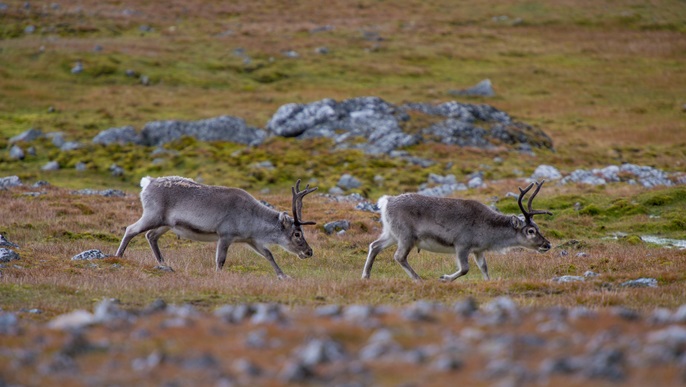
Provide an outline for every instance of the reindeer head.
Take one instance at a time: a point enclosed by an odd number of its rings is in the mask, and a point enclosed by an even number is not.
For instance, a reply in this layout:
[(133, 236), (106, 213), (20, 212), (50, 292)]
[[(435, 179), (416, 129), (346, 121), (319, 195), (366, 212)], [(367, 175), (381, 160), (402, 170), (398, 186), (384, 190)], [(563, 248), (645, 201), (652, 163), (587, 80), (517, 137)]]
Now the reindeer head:
[(292, 206), (293, 217), (291, 222), (282, 221), (283, 224), (288, 235), (288, 243), (286, 249), (291, 252), (297, 255), (300, 259), (305, 259), (310, 257), (314, 254), (312, 250), (305, 239), (304, 234), (301, 227), (304, 225), (315, 225), (317, 222), (305, 221), (301, 221), (302, 215), (302, 199), (308, 194), (318, 189), (318, 187), (310, 188), (308, 183), (303, 191), (299, 190), (300, 179), (298, 179), (292, 190), (293, 197)]
[(532, 189), (535, 183), (531, 183), (526, 189), (519, 188), (520, 194), (518, 198), (518, 204), (524, 217), (523, 221), (520, 217), (513, 217), (513, 225), (518, 233), (517, 237), (520, 243), (520, 245), (541, 252), (546, 252), (551, 248), (551, 244), (545, 237), (541, 235), (539, 228), (533, 220), (533, 215), (545, 214), (552, 215), (552, 212), (541, 210), (532, 210), (532, 204), (533, 200), (538, 193), (545, 180), (540, 183), (536, 182), (536, 189), (533, 194), (529, 197), (528, 204), (528, 211), (522, 204), (522, 200), (527, 193)]

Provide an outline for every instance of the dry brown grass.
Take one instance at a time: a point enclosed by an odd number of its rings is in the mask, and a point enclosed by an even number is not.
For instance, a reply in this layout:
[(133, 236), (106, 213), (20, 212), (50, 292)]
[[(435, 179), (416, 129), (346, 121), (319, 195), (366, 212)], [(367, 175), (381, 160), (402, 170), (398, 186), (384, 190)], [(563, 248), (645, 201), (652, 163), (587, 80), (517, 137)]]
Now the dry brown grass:
[[(4, 232), (22, 247), (19, 251), (23, 259), (5, 266), (0, 283), (8, 293), (3, 305), (6, 309), (39, 308), (46, 312), (34, 318), (44, 320), (60, 313), (90, 305), (105, 297), (117, 297), (126, 307), (142, 307), (158, 297), (173, 303), (189, 303), (208, 310), (225, 303), (248, 302), (277, 302), (289, 305), (354, 304), (404, 304), (421, 299), (450, 303), (469, 295), (482, 302), (500, 295), (508, 295), (522, 304), (536, 306), (588, 306), (593, 308), (622, 305), (640, 310), (649, 310), (657, 306), (674, 307), (682, 305), (686, 251), (627, 244), (614, 241), (587, 241), (583, 250), (571, 250), (565, 257), (556, 249), (547, 254), (518, 250), (487, 256), (493, 281), (483, 281), (476, 267), (465, 277), (447, 285), (436, 280), (441, 274), (454, 272), (455, 264), (453, 256), (428, 253), (411, 253), (410, 262), (425, 281), (414, 284), (392, 259), (392, 248), (379, 255), (370, 282), (359, 279), (369, 243), (381, 232), (377, 215), (353, 210), (351, 204), (333, 202), (322, 196), (308, 197), (305, 212), (320, 225), (307, 231), (308, 240), (315, 251), (313, 259), (301, 260), (275, 248), (276, 259), (284, 271), (293, 277), (293, 281), (278, 281), (267, 261), (241, 245), (231, 246), (225, 269), (221, 273), (214, 270), (214, 245), (176, 239), (171, 233), (161, 238), (162, 251), (175, 273), (160, 272), (144, 238), (140, 236), (133, 240), (124, 257), (92, 261), (71, 261), (70, 257), (82, 251), (96, 248), (113, 255), (125, 226), (138, 219), (141, 211), (137, 196), (114, 198), (74, 195), (63, 189), (50, 187), (44, 195), (34, 198), (24, 195), (28, 188), (0, 191), (0, 202), (7, 221)], [(353, 227), (344, 235), (326, 235), (321, 227), (324, 222), (349, 218)], [(660, 286), (654, 289), (629, 289), (618, 286), (622, 282), (641, 277), (657, 278)], [(554, 276), (581, 275), (588, 269), (601, 274), (582, 283), (560, 284), (551, 281)], [(280, 208), (287, 208), (289, 197), (276, 193), (263, 198)], [(555, 195), (558, 188), (551, 187), (549, 195)], [(584, 252), (588, 256), (576, 257), (576, 252)], [(553, 239), (554, 246), (566, 241)]]

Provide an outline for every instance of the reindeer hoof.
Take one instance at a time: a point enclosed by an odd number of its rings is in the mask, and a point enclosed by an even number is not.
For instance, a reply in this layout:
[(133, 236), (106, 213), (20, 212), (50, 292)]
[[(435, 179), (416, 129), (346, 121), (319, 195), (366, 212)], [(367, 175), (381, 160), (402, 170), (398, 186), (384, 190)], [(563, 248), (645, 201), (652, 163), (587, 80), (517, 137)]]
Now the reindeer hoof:
[(154, 268), (161, 271), (174, 272), (174, 270), (169, 266), (163, 265), (159, 265)]
[(446, 274), (444, 274), (438, 279), (442, 282), (451, 282), (452, 280), (450, 276)]
[(292, 277), (289, 276), (285, 274), (281, 274), (277, 275), (277, 277), (279, 280), (292, 280)]

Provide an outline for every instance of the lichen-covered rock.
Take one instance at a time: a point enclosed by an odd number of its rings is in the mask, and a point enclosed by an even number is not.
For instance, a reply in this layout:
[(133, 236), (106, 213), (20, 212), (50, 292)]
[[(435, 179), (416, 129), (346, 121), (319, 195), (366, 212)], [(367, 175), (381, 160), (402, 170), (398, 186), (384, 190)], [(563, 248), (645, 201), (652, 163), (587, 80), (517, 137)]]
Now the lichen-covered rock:
[(144, 143), (141, 135), (131, 126), (126, 126), (122, 127), (118, 127), (110, 128), (99, 133), (93, 138), (92, 142), (98, 144), (106, 145), (113, 144), (134, 144), (141, 145)]
[(456, 90), (452, 90), (448, 93), (455, 96), (474, 96), (489, 97), (496, 96), (492, 86), (492, 82), (488, 79), (484, 79), (474, 86), (466, 89)]
[[(402, 110), (377, 97), (360, 97), (337, 102), (331, 99), (326, 99), (308, 104), (287, 104), (279, 108), (267, 125), (267, 129), (276, 135), (287, 137), (309, 138), (320, 137), (333, 138), (339, 149), (344, 148), (361, 149), (370, 154), (388, 153), (397, 148), (416, 144), (419, 140), (417, 136), (405, 133), (401, 127), (400, 122), (408, 120), (409, 116)], [(367, 142), (360, 142), (358, 138), (364, 138)]]
[(20, 186), (23, 184), (18, 176), (9, 176), (7, 177), (0, 178), (0, 189), (4, 189), (13, 187)]
[(87, 250), (80, 253), (72, 257), (71, 260), (85, 260), (100, 259), (107, 258), (108, 256), (98, 249), (90, 249), (92, 250)]
[(30, 142), (35, 140), (43, 136), (43, 132), (39, 129), (32, 128), (24, 132), (9, 139), (9, 143), (12, 144), (22, 141), (25, 142)]
[(196, 121), (156, 121), (147, 123), (141, 133), (144, 144), (150, 146), (158, 146), (178, 139), (184, 136), (192, 137), (202, 141), (228, 141), (252, 146), (261, 144), (267, 136), (266, 131), (247, 126), (244, 120), (239, 118), (228, 116), (221, 116), (219, 117)]
[(9, 262), (13, 260), (18, 260), (20, 259), (19, 254), (12, 250), (7, 248), (0, 248), (0, 262)]

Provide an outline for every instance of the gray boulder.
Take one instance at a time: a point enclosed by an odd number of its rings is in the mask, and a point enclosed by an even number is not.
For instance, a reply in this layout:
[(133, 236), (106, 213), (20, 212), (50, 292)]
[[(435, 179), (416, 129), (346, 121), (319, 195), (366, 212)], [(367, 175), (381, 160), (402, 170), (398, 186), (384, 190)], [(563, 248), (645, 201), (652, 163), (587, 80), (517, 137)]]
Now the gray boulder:
[(558, 180), (562, 178), (562, 176), (558, 169), (552, 166), (548, 165), (539, 165), (536, 169), (531, 177), (534, 180)]
[(651, 278), (638, 278), (638, 279), (626, 281), (621, 284), (620, 286), (625, 287), (658, 287), (658, 283), (657, 279)]
[(350, 227), (350, 222), (347, 220), (337, 220), (339, 221), (335, 221), (327, 223), (323, 226), (326, 233), (330, 235), (337, 231), (345, 231), (349, 229)]
[(13, 260), (19, 260), (19, 254), (14, 251), (10, 249), (4, 248), (0, 248), (0, 262), (9, 262)]
[(144, 144), (150, 146), (158, 146), (178, 139), (184, 136), (192, 137), (202, 141), (228, 141), (252, 146), (257, 145), (263, 142), (267, 135), (264, 130), (253, 128), (246, 125), (245, 121), (239, 118), (228, 116), (222, 116), (218, 117), (197, 121), (156, 121), (147, 123), (141, 133)]
[(553, 143), (549, 136), (541, 130), (521, 122), (513, 121), (509, 115), (492, 106), (484, 104), (468, 104), (453, 101), (435, 105), (423, 103), (410, 103), (403, 105), (403, 109), (417, 111), (434, 116), (447, 117), (445, 121), (436, 123), (420, 131), (425, 140), (441, 142), (455, 145), (488, 148), (498, 144), (517, 145), (522, 149), (539, 148), (553, 149)]
[(43, 132), (39, 129), (32, 128), (14, 137), (10, 138), (9, 143), (13, 144), (17, 142), (30, 142), (35, 140), (43, 136)]
[(353, 176), (349, 174), (343, 174), (336, 185), (344, 190), (348, 190), (357, 188), (361, 187), (362, 183), (356, 178)]
[[(321, 137), (332, 138), (339, 149), (360, 149), (370, 154), (377, 154), (388, 153), (397, 148), (413, 145), (419, 142), (419, 138), (415, 135), (405, 133), (400, 126), (400, 122), (409, 120), (409, 116), (402, 110), (377, 97), (360, 97), (337, 102), (331, 99), (326, 99), (308, 104), (288, 104), (279, 108), (267, 125), (267, 129), (275, 135), (287, 137), (310, 138)], [(358, 141), (360, 137), (365, 138), (365, 142)]]
[(130, 144), (143, 145), (143, 139), (141, 135), (135, 131), (135, 129), (131, 126), (125, 126), (123, 127), (118, 127), (110, 128), (99, 133), (92, 139), (93, 143), (107, 145), (115, 143), (124, 145), (125, 144)]
[(60, 168), (60, 166), (58, 162), (56, 161), (50, 161), (41, 167), (41, 170), (46, 171), (52, 171), (59, 170)]
[(15, 144), (10, 148), (9, 155), (10, 159), (17, 160), (22, 160), (25, 158), (25, 154), (21, 147)]
[(433, 125), (421, 132), (426, 136), (444, 144), (485, 148), (492, 147), (491, 143), (487, 140), (487, 131), (482, 128), (458, 119), (450, 118), (442, 122)]
[(84, 251), (72, 257), (71, 260), (83, 260), (102, 259), (108, 257), (107, 255), (106, 255), (101, 251), (97, 249), (94, 249), (90, 250)]
[(492, 86), (492, 82), (488, 79), (484, 79), (474, 86), (470, 88), (459, 90), (455, 90), (449, 91), (449, 94), (457, 96), (478, 96), (489, 97), (496, 96)]
[(22, 183), (19, 177), (17, 176), (10, 176), (6, 177), (0, 178), (0, 189), (4, 189), (22, 185)]

